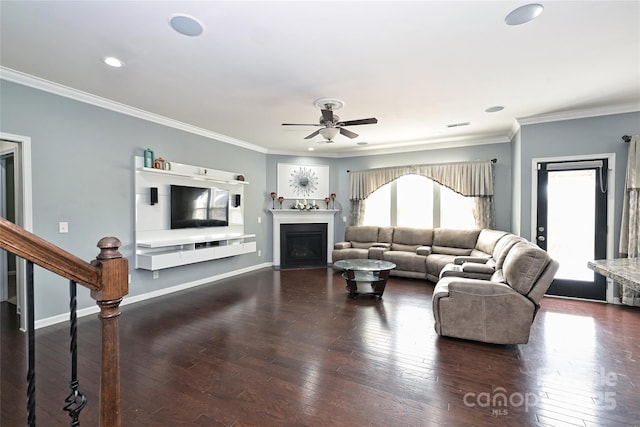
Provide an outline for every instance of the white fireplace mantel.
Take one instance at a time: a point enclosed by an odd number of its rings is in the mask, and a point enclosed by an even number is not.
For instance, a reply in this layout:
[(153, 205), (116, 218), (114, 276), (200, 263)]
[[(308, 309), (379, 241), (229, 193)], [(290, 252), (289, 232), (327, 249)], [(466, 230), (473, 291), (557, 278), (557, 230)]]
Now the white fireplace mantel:
[(293, 209), (269, 209), (273, 216), (273, 262), (274, 266), (279, 267), (281, 263), (280, 254), (280, 228), (281, 224), (318, 223), (327, 223), (327, 261), (332, 262), (331, 256), (334, 244), (334, 216), (340, 210), (336, 209), (320, 209), (308, 211), (304, 211)]

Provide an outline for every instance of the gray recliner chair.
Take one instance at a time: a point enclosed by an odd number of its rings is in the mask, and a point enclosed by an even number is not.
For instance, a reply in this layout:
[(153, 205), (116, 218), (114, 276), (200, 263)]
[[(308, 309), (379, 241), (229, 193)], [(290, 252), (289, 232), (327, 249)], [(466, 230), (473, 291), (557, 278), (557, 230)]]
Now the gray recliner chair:
[(559, 266), (558, 262), (550, 258), (546, 251), (531, 243), (524, 241), (515, 244), (508, 253), (501, 269), (495, 271), (489, 280), (472, 279), (452, 276), (441, 278), (434, 288), (433, 299), (433, 310), (435, 321), (435, 330), (439, 335), (499, 344), (519, 344), (528, 343), (531, 325), (539, 308), (539, 302), (549, 287)]

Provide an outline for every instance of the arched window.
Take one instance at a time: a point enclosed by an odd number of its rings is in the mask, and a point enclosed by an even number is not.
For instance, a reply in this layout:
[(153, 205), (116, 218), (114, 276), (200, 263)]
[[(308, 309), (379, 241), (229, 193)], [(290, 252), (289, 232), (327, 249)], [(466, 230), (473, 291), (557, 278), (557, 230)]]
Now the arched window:
[(363, 225), (392, 226), (431, 228), (441, 227), (448, 228), (468, 229), (476, 227), (473, 215), (473, 198), (463, 196), (423, 176), (414, 174), (407, 174), (385, 185), (372, 193), (366, 200)]

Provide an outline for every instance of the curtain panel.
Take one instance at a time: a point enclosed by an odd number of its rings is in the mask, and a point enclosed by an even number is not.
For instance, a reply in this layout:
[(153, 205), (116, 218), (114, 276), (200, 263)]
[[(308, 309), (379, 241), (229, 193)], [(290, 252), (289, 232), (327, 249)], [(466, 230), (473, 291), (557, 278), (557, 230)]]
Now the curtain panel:
[[(625, 182), (622, 218), (619, 248), (620, 257), (636, 258), (640, 257), (640, 136), (636, 135), (629, 141), (629, 149)], [(627, 305), (640, 306), (640, 293), (627, 286), (619, 285), (619, 291), (622, 303)]]
[(494, 187), (494, 165), (492, 161), (476, 161), (474, 162), (465, 162), (425, 165), (413, 165), (373, 169), (350, 172), (350, 177), (351, 225), (361, 225), (364, 214), (364, 202), (369, 195), (382, 186), (389, 183), (402, 176), (412, 174), (424, 176), (466, 197), (474, 197), (474, 217), (478, 228), (493, 228), (495, 220), (493, 203)]

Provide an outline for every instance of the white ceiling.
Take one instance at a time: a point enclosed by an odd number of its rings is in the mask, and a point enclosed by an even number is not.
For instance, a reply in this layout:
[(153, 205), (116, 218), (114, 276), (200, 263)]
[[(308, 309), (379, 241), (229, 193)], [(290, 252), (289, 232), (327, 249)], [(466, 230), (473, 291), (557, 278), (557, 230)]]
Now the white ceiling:
[[(2, 79), (21, 81), (22, 73), (82, 91), (201, 129), (200, 133), (227, 136), (227, 140), (248, 143), (270, 153), (307, 153), (307, 147), (315, 147), (314, 154), (340, 156), (476, 143), (507, 142), (518, 127), (517, 119), (548, 120), (640, 110), (640, 1), (546, 1), (538, 19), (520, 26), (507, 26), (503, 19), (511, 10), (527, 2), (511, 1), (282, 1), (198, 1), (0, 1), (0, 62)], [(320, 137), (304, 140), (316, 127), (282, 127), (281, 123), (317, 123), (321, 113), (312, 102), (321, 97), (339, 98), (346, 105), (337, 112), (342, 120), (376, 117), (379, 124), (348, 127), (360, 135), (355, 141), (339, 135), (334, 144), (319, 144)], [(206, 31), (198, 38), (178, 34), (167, 24), (172, 14), (189, 14), (203, 23)], [(118, 56), (126, 65), (115, 70), (100, 62), (105, 55)], [(498, 105), (506, 107), (499, 113), (486, 113), (484, 109)], [(445, 125), (470, 121), (470, 126), (449, 129)]]

